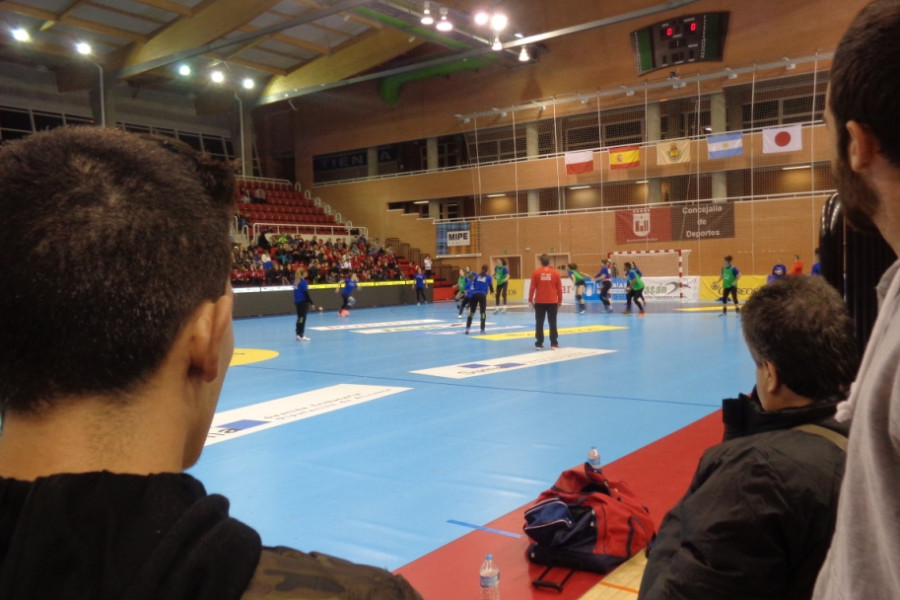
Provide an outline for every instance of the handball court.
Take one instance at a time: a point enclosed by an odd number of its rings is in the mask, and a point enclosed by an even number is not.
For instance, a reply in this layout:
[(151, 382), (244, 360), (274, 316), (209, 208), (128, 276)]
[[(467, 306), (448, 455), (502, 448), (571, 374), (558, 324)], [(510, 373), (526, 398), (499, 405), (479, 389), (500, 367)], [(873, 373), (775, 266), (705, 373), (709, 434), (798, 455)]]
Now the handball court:
[(500, 569), (504, 600), (531, 598), (636, 598), (637, 582), (616, 573), (606, 577), (577, 572), (560, 592), (530, 586), (544, 568), (527, 562), (522, 510), (563, 471), (582, 462), (591, 446), (599, 448), (609, 477), (629, 481), (658, 522), (685, 490), (702, 451), (721, 440), (720, 401), (753, 388), (754, 368), (741, 336), (740, 318), (731, 310), (722, 318), (720, 304), (648, 303), (646, 318), (621, 314), (621, 301), (609, 315), (588, 304), (588, 314), (576, 314), (571, 304), (559, 309), (560, 350), (534, 351), (533, 311), (521, 304), (495, 314), (490, 300), (485, 336), (479, 334), (477, 317), (468, 336), (452, 302), (354, 310), (344, 319), (332, 311), (310, 314), (306, 334), (312, 342), (295, 341), (293, 315), (235, 320), (235, 354), (202, 458), (191, 471), (211, 491), (229, 497), (233, 515), (259, 530), (266, 545), (285, 545), (378, 566), (403, 574), (428, 600), (475, 598), (478, 593), (478, 568), (485, 553), (493, 553)]

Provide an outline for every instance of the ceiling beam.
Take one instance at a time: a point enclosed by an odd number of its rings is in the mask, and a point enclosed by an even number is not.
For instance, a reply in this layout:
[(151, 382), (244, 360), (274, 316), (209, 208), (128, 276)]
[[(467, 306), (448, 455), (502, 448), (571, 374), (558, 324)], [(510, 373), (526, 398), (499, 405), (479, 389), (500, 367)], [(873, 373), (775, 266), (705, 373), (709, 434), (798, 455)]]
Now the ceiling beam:
[(339, 52), (313, 60), (286, 76), (273, 78), (262, 94), (263, 97), (276, 97), (280, 94), (288, 93), (296, 90), (330, 84), (373, 68), (395, 58), (424, 43), (421, 39), (417, 38), (410, 42), (410, 34), (386, 29), (367, 36), (362, 36), (362, 39)]
[[(239, 45), (256, 38), (285, 30), (372, 2), (374, 0), (337, 0), (326, 9), (294, 20), (259, 29), (255, 32), (229, 39), (217, 39), (269, 9), (281, 0), (258, 0), (252, 3), (245, 0), (217, 0), (206, 3), (189, 19), (181, 19), (148, 42), (132, 49), (121, 63), (123, 65), (112, 75), (119, 80), (175, 62), (210, 52), (218, 52), (235, 45)], [(198, 43), (197, 39), (206, 39)]]
[(38, 18), (45, 22), (42, 30), (51, 27), (57, 22), (74, 27), (107, 35), (118, 38), (136, 42), (143, 42), (146, 38), (142, 35), (129, 31), (75, 18), (65, 14), (61, 16), (46, 10), (8, 1), (0, 1), (0, 9), (15, 13)]
[(192, 16), (193, 12), (192, 8), (175, 3), (168, 0), (133, 0), (134, 2), (148, 6), (157, 8), (183, 16), (188, 17)]
[[(357, 14), (351, 11), (338, 13), (342, 17), (375, 29), (382, 29), (382, 24), (377, 21), (368, 18)], [(294, 0), (297, 2), (304, 5), (319, 9), (327, 7), (327, 5), (317, 0)]]
[[(331, 50), (327, 47), (294, 37), (284, 33), (277, 33), (267, 36), (260, 36), (258, 39), (262, 40), (269, 39), (314, 52), (321, 55), (329, 54)], [(246, 33), (254, 33), (260, 29), (249, 24), (239, 28), (239, 31)]]

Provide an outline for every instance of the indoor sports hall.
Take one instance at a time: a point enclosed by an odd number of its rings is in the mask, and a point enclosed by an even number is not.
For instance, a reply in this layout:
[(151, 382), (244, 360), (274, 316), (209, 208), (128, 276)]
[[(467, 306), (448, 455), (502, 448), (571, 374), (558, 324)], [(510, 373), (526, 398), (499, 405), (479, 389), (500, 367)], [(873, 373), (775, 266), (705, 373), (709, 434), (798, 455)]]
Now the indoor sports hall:
[[(637, 490), (648, 504), (674, 502), (686, 486), (702, 447), (720, 441), (721, 423), (705, 418), (719, 409), (721, 399), (752, 389), (755, 369), (741, 337), (740, 318), (732, 311), (723, 319), (720, 306), (649, 302), (645, 318), (617, 313), (575, 314), (573, 306), (563, 306), (559, 317), (560, 350), (534, 351), (534, 313), (524, 304), (511, 305), (505, 313), (489, 311), (485, 335), (467, 334), (452, 301), (432, 304), (360, 309), (341, 319), (334, 310), (310, 315), (306, 343), (293, 339), (294, 315), (239, 319), (235, 323), (236, 350), (203, 458), (192, 471), (211, 490), (230, 497), (234, 515), (257, 528), (265, 540), (399, 570), (428, 598), (476, 597), (478, 567), (484, 554), (492, 551), (500, 562), (505, 597), (529, 590), (521, 509), (551, 484), (560, 472), (583, 461), (594, 445), (617, 478), (646, 484)], [(683, 428), (685, 440), (661, 455), (645, 447)], [(585, 574), (568, 583), (567, 593), (597, 582), (598, 576)], [(658, 521), (665, 510), (660, 506), (651, 516)], [(617, 461), (630, 455), (630, 462), (616, 469)]]
[[(97, 126), (167, 136), (234, 165), (238, 176), (231, 236), (234, 250), (235, 352), (202, 458), (190, 471), (212, 491), (230, 498), (233, 515), (259, 530), (265, 543), (318, 551), (403, 573), (427, 600), (464, 600), (478, 595), (478, 566), (492, 552), (502, 572), (504, 600), (637, 598), (635, 577), (575, 574), (560, 593), (531, 587), (542, 570), (525, 559), (522, 509), (596, 446), (610, 477), (630, 481), (658, 522), (685, 490), (702, 451), (721, 440), (720, 402), (754, 387), (755, 368), (742, 339), (740, 315), (716, 302), (725, 256), (739, 268), (742, 303), (773, 274), (796, 267), (805, 277), (817, 263), (838, 265), (834, 282), (867, 295), (889, 258), (882, 252), (845, 258), (831, 165), (833, 144), (824, 117), (832, 55), (841, 35), (866, 0), (634, 0), (619, 3), (590, 0), (20, 0), (0, 5), (0, 144), (57, 126)], [(525, 300), (526, 281), (544, 253), (564, 275), (573, 268), (593, 277), (605, 258), (616, 268), (635, 260), (648, 280), (646, 316), (626, 315), (620, 294), (608, 314), (592, 295), (582, 315), (570, 289), (560, 310), (560, 349), (534, 351), (534, 314)], [(451, 299), (461, 271), (504, 263), (510, 274), (508, 310), (496, 312), (489, 297), (486, 331), (466, 330)], [(309, 271), (313, 299), (326, 309), (309, 313), (305, 341), (297, 341), (290, 286), (300, 268)], [(349, 316), (338, 316), (333, 286), (346, 265), (363, 281)], [(847, 293), (864, 343), (875, 306)], [(432, 264), (425, 305), (411, 300), (415, 267)], [(344, 258), (325, 243), (358, 245), (363, 253)], [(139, 282), (140, 274), (117, 274), (123, 286)], [(280, 263), (273, 281), (265, 264)]]

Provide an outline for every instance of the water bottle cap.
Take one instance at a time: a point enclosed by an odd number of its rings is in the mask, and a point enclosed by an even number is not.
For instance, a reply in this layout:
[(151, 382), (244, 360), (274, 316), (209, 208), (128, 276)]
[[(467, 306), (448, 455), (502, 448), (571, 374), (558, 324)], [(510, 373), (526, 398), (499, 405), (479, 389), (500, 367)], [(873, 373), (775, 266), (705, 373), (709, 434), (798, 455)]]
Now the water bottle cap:
[(486, 560), (491, 560), (493, 559), (493, 555), (491, 554), (486, 554), (485, 559)]

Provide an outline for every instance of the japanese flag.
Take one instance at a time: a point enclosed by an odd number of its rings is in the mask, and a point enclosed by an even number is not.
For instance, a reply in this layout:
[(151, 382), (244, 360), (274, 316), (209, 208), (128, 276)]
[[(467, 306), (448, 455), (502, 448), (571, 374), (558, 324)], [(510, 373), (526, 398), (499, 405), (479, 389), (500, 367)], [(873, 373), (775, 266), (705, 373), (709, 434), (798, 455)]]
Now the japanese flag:
[(766, 129), (762, 130), (763, 144), (763, 153), (765, 154), (796, 151), (801, 150), (803, 146), (802, 141), (802, 128), (800, 124), (795, 125)]

